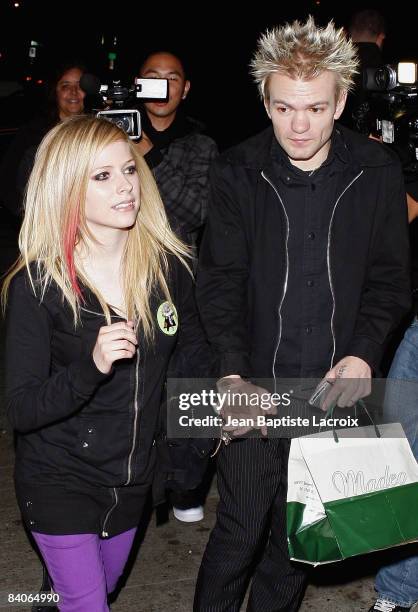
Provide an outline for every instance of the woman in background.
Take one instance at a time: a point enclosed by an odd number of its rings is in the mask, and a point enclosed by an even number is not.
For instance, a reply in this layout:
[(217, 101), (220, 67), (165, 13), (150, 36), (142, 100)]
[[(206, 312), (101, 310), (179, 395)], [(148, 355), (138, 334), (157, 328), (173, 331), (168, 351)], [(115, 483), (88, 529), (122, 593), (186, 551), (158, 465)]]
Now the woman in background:
[(0, 166), (1, 202), (13, 215), (20, 218), (23, 214), (23, 195), (33, 164), (36, 151), (42, 139), (49, 130), (60, 122), (72, 116), (84, 114), (84, 108), (85, 92), (80, 88), (79, 81), (85, 69), (82, 64), (72, 62), (61, 66), (55, 73), (48, 87), (46, 105), (32, 120), (21, 127), (5, 153)]

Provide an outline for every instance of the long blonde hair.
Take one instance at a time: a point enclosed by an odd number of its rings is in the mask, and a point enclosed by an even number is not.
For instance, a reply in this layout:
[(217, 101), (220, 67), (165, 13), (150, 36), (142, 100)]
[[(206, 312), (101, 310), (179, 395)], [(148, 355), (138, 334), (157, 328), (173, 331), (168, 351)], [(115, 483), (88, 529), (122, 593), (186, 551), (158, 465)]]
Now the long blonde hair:
[(25, 214), (19, 237), (20, 256), (5, 278), (1, 295), (3, 308), (5, 308), (11, 279), (25, 266), (35, 294), (35, 283), (40, 289), (41, 301), (52, 280), (61, 290), (63, 300), (69, 304), (73, 313), (75, 327), (80, 321), (80, 311), (83, 301), (79, 280), (93, 292), (99, 301), (108, 325), (111, 319), (109, 307), (103, 297), (84, 275), (74, 256), (75, 246), (93, 238), (87, 227), (84, 208), (88, 181), (92, 165), (98, 152), (113, 142), (123, 140), (129, 144), (138, 174), (140, 186), (140, 208), (135, 224), (129, 230), (121, 266), (127, 317), (141, 325), (146, 338), (150, 339), (153, 334), (153, 319), (150, 307), (150, 297), (152, 292), (161, 290), (166, 300), (171, 301), (167, 280), (169, 272), (168, 257), (172, 255), (188, 268), (186, 260), (190, 253), (189, 249), (171, 230), (157, 186), (148, 166), (124, 132), (109, 121), (83, 116), (69, 119), (53, 128), (44, 138), (37, 152), (33, 169), (28, 183), (25, 200)]

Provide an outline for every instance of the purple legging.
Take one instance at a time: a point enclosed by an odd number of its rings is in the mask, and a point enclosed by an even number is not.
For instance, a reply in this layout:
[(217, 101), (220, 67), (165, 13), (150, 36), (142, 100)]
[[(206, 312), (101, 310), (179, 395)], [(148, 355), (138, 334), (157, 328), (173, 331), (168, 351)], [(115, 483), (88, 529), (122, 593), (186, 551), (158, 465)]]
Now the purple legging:
[(136, 527), (121, 534), (108, 539), (100, 539), (98, 535), (94, 534), (60, 535), (49, 535), (31, 532), (39, 548), (53, 583), (54, 591), (60, 595), (59, 611), (64, 612), (108, 612), (107, 595), (113, 591), (126, 563), (136, 531)]

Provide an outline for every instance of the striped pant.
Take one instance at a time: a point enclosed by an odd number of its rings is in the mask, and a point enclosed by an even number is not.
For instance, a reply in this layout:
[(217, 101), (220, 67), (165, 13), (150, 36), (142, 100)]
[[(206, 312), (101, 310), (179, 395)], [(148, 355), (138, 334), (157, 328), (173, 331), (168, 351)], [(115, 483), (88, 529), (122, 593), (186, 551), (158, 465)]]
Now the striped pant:
[(247, 612), (290, 612), (298, 609), (305, 580), (305, 572), (291, 563), (288, 554), (286, 528), (287, 469), (289, 449), (289, 441), (280, 439), (267, 440), (251, 438), (233, 442), (222, 449), (218, 457), (217, 469), (220, 500), (217, 509), (217, 522), (212, 532), (204, 554), (199, 572), (194, 603), (194, 612), (239, 612), (251, 574), (253, 578)]

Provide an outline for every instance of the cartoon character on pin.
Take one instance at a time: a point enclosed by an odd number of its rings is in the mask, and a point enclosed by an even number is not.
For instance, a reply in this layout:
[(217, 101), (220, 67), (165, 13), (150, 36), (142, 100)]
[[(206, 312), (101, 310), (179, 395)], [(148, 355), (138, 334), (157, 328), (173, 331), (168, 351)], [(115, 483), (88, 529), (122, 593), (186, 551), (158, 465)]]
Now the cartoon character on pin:
[(167, 335), (172, 335), (176, 333), (178, 325), (178, 319), (176, 310), (173, 304), (170, 304), (169, 302), (165, 302), (161, 304), (158, 310), (157, 317), (160, 329)]

